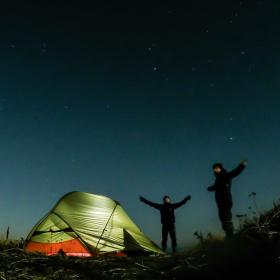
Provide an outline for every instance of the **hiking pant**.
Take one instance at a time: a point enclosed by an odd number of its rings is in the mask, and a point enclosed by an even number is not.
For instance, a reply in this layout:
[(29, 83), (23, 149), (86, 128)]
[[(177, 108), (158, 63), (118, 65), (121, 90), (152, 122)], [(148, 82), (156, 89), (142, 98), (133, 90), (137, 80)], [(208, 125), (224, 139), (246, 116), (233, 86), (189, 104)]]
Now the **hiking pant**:
[(227, 237), (231, 237), (233, 235), (234, 229), (233, 225), (232, 220), (231, 206), (220, 206), (218, 205), (219, 218), (221, 222), (223, 230), (225, 231)]
[(171, 239), (173, 252), (177, 251), (176, 250), (177, 245), (176, 236), (175, 224), (163, 224), (162, 227), (162, 247), (163, 251), (165, 251), (167, 247), (167, 243), (168, 235), (169, 234)]

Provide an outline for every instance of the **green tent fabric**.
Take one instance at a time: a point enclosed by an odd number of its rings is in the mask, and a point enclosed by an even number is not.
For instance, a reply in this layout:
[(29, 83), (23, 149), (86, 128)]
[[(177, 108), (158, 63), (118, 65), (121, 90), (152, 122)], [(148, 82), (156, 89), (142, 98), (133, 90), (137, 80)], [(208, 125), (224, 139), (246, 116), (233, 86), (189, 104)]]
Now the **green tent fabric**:
[(149, 239), (129, 217), (118, 202), (107, 197), (83, 192), (71, 192), (62, 197), (48, 214), (44, 217), (36, 224), (27, 237), (25, 244), (25, 250), (29, 252), (39, 252), (51, 255), (62, 251), (68, 255), (83, 256), (90, 256), (94, 254), (127, 251), (141, 251), (161, 254), (163, 253), (159, 247)]

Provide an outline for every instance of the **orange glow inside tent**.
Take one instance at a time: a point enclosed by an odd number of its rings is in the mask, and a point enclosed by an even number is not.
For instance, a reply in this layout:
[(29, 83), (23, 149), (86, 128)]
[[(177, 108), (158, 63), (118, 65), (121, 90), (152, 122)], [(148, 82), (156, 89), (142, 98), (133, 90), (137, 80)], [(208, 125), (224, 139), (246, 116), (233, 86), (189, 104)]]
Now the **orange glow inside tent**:
[(62, 251), (66, 254), (64, 255), (73, 256), (89, 256), (93, 255), (89, 253), (87, 249), (83, 246), (79, 240), (75, 239), (74, 240), (64, 241), (65, 242), (51, 243), (44, 243), (36, 242), (32, 241), (28, 243), (25, 249), (28, 252), (39, 252), (48, 255), (53, 255), (57, 254)]

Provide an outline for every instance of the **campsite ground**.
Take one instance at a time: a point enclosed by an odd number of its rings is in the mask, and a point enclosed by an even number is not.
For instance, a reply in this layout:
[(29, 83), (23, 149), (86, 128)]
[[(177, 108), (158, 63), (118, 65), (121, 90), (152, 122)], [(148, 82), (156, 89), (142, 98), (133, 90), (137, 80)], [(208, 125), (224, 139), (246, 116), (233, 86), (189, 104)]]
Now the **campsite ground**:
[(48, 257), (40, 255), (32, 255), (24, 253), (20, 248), (8, 249), (1, 251), (0, 256), (1, 267), (0, 270), (0, 279), (90, 279), (186, 279), (244, 279), (247, 275), (249, 280), (255, 275), (268, 277), (273, 271), (277, 271), (280, 265), (279, 252), (270, 246), (257, 246), (253, 249), (251, 246), (242, 248), (239, 243), (234, 246), (232, 244), (228, 245), (221, 241), (216, 241), (212, 240), (191, 252), (173, 255), (142, 257), (107, 257), (87, 258), (83, 259), (79, 258), (58, 256)]
[(279, 205), (257, 218), (244, 220), (241, 230), (230, 240), (224, 240), (209, 237), (205, 239), (201, 238), (200, 242), (188, 251), (171, 255), (157, 256), (145, 256), (123, 257), (101, 256), (93, 258), (85, 258), (67, 257), (62, 255), (49, 257), (37, 254), (27, 254), (18, 246), (12, 242), (3, 242), (0, 253), (0, 279), (86, 279), (187, 279), (251, 279), (255, 277), (268, 277), (279, 270), (280, 262), (280, 206)]

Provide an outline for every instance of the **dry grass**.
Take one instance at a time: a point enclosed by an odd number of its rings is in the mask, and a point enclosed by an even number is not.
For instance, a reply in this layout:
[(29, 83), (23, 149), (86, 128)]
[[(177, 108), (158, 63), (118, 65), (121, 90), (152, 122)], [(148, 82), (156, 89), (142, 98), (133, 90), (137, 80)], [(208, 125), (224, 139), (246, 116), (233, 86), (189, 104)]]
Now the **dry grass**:
[(122, 257), (103, 256), (92, 258), (81, 258), (58, 256), (49, 257), (37, 254), (28, 254), (23, 251), (19, 242), (7, 241), (0, 242), (0, 280), (10, 279), (35, 279), (39, 280), (48, 279), (82, 279), (86, 280), (99, 279), (171, 279), (251, 279), (256, 275), (260, 277), (268, 277), (274, 272), (278, 273), (280, 262), (280, 205), (275, 205), (271, 210), (254, 218), (246, 218), (235, 236), (231, 239), (216, 238), (209, 235), (188, 251), (175, 254), (176, 255), (152, 256)]

